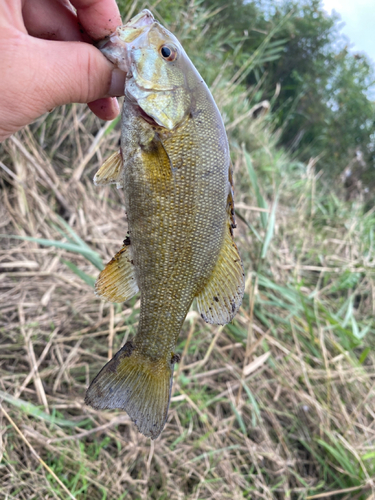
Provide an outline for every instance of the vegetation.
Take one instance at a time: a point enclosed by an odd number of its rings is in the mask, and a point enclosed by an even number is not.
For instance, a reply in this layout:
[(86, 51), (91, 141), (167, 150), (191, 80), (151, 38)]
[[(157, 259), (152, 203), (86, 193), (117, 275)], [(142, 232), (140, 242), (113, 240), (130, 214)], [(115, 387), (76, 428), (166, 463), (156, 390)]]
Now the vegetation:
[[(287, 0), (283, 2), (267, 2), (259, 1), (243, 3), (239, 0), (233, 2), (206, 0), (206, 4), (212, 7), (220, 4), (225, 7), (217, 18), (218, 27), (225, 26), (229, 41), (231, 32), (234, 36), (227, 46), (233, 48), (238, 41), (238, 36), (242, 38), (236, 62), (246, 61), (271, 32), (272, 40), (268, 45), (267, 57), (259, 58), (257, 67), (248, 73), (245, 80), (247, 87), (259, 87), (259, 99), (267, 98), (273, 102), (273, 121), (281, 132), (280, 143), (291, 151), (295, 157), (307, 162), (312, 157), (320, 156), (320, 166), (328, 177), (340, 174), (360, 151), (362, 161), (355, 164), (357, 177), (361, 177), (368, 186), (375, 186), (374, 139), (375, 125), (371, 86), (374, 82), (374, 69), (365, 55), (349, 51), (349, 41), (340, 33), (339, 16), (328, 16), (322, 7), (320, 0)], [(228, 8), (231, 3), (236, 8)]]
[[(291, 2), (281, 7), (256, 2), (227, 4), (165, 0), (154, 5), (154, 14), (175, 32), (212, 89), (224, 117), (233, 156), (237, 221), (236, 239), (244, 262), (247, 280), (244, 302), (233, 323), (221, 328), (205, 324), (192, 307), (177, 345), (183, 359), (176, 369), (173, 395), (167, 426), (159, 439), (152, 443), (137, 432), (125, 413), (97, 411), (82, 404), (86, 387), (101, 367), (136, 331), (139, 311), (138, 297), (121, 306), (104, 303), (94, 295), (92, 286), (99, 269), (119, 248), (126, 232), (121, 190), (93, 187), (92, 176), (107, 156), (117, 148), (120, 132), (117, 123), (103, 123), (81, 105), (60, 107), (6, 141), (0, 148), (0, 251), (1, 433), (0, 492), (5, 498), (26, 499), (57, 498), (98, 499), (299, 499), (316, 498), (367, 500), (375, 498), (374, 406), (375, 214), (367, 194), (358, 185), (348, 193), (338, 174), (347, 165), (350, 151), (360, 148), (365, 172), (371, 172), (371, 103), (365, 91), (372, 71), (365, 58), (357, 59), (342, 46), (335, 56), (331, 42), (337, 21), (324, 16), (319, 3), (313, 0), (298, 9)], [(123, 12), (138, 11), (138, 3), (122, 2)], [(335, 69), (330, 74), (325, 60)]]

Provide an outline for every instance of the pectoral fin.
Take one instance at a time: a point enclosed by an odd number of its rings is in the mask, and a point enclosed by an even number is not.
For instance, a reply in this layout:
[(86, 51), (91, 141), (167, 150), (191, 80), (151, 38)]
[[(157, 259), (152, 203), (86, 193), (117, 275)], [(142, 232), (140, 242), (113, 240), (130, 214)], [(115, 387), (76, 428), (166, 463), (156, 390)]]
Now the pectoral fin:
[(241, 304), (244, 291), (245, 281), (242, 263), (236, 246), (231, 235), (230, 228), (228, 227), (224, 241), (218, 260), (211, 276), (204, 288), (196, 297), (198, 310), (202, 317), (207, 323), (223, 325), (231, 321), (235, 315)]
[(121, 409), (126, 411), (141, 433), (155, 440), (163, 429), (166, 421), (173, 378), (173, 365), (164, 360), (153, 360), (143, 355), (132, 342), (128, 342), (103, 368), (92, 382), (86, 394), (85, 403), (97, 409)]
[(129, 299), (139, 291), (136, 279), (135, 270), (130, 252), (130, 245), (125, 245), (113, 258), (106, 266), (104, 270), (100, 274), (95, 285), (95, 291), (97, 295), (111, 302), (120, 303)]
[(122, 170), (122, 166), (123, 162), (122, 157), (121, 150), (118, 150), (111, 155), (103, 164), (94, 177), (94, 185), (106, 185), (115, 183), (118, 189), (123, 187)]

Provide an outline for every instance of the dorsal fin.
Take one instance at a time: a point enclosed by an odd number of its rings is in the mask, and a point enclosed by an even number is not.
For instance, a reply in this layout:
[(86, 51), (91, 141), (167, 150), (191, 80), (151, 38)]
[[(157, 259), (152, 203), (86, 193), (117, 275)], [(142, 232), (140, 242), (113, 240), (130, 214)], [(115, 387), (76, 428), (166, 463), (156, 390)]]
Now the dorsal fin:
[(227, 209), (228, 218), (227, 227), (223, 244), (215, 267), (210, 278), (203, 289), (196, 297), (198, 311), (206, 322), (213, 324), (226, 324), (232, 320), (241, 305), (244, 292), (245, 283), (244, 272), (241, 259), (239, 255), (237, 247), (233, 239), (233, 230), (236, 226), (234, 207), (233, 180), (233, 169), (231, 163), (228, 170), (228, 186)]
[(121, 150), (118, 150), (111, 155), (103, 164), (95, 175), (93, 180), (95, 185), (101, 186), (115, 183), (118, 189), (123, 187), (122, 170), (122, 166), (123, 162), (122, 157)]
[(133, 266), (130, 250), (130, 240), (127, 238), (123, 247), (112, 259), (106, 266), (104, 270), (100, 274), (95, 285), (95, 293), (99, 296), (106, 299), (111, 302), (118, 303), (124, 302), (136, 294), (139, 290), (136, 278), (134, 264)]
[(220, 252), (216, 265), (211, 276), (203, 289), (196, 297), (198, 311), (207, 323), (224, 325), (231, 321), (240, 307), (244, 292), (245, 283), (243, 267), (238, 251), (231, 234), (231, 228), (228, 223), (223, 245)]

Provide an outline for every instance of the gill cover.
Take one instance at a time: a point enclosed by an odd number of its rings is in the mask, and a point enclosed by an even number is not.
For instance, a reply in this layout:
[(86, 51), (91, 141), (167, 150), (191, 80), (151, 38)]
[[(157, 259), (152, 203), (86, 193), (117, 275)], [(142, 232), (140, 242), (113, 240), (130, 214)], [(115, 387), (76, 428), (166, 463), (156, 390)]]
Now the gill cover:
[(116, 32), (107, 39), (99, 43), (98, 47), (106, 57), (120, 69), (127, 73), (125, 88), (125, 97), (131, 101), (136, 102), (145, 113), (161, 126), (171, 130), (180, 124), (189, 113), (191, 101), (191, 93), (188, 87), (187, 71), (194, 70), (192, 64), (175, 36), (155, 21), (151, 12), (146, 9), (128, 23), (117, 28)]

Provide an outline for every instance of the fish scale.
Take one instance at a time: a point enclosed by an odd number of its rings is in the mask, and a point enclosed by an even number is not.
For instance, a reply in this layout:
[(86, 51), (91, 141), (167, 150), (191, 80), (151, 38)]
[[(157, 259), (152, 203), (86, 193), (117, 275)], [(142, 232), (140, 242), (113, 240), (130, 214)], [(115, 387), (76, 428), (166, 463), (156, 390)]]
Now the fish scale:
[(244, 275), (241, 260), (232, 236), (234, 224), (232, 180), (228, 141), (220, 114), (209, 90), (176, 38), (156, 21), (148, 10), (144, 10), (102, 44), (101, 51), (115, 64), (127, 73), (121, 131), (121, 150), (106, 161), (94, 178), (96, 185), (114, 183), (123, 187), (129, 232), (123, 247), (108, 264), (97, 280), (95, 293), (114, 302), (124, 302), (140, 290), (141, 294), (140, 316), (136, 336), (124, 346), (94, 379), (87, 392), (85, 402), (96, 408), (120, 408), (125, 410), (143, 434), (155, 439), (164, 428), (170, 399), (174, 365), (178, 360), (176, 345), (183, 322), (194, 298), (202, 318), (209, 323), (224, 324), (231, 320), (240, 306), (244, 290)]

